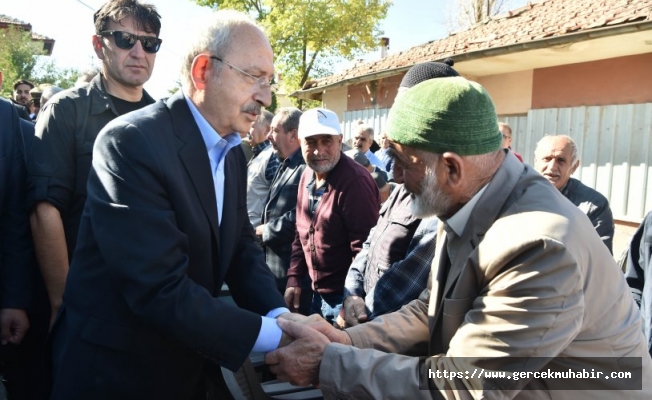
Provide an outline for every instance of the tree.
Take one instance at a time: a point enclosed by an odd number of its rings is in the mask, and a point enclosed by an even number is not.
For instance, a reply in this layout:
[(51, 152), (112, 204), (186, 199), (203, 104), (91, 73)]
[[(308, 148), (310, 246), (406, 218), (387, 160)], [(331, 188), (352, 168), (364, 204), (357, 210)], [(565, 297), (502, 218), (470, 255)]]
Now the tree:
[[(377, 47), (379, 38), (382, 34), (377, 23), (384, 19), (391, 4), (390, 0), (196, 0), (198, 4), (221, 8), (231, 8), (249, 13), (265, 28), (276, 57), (275, 65), (285, 87), (288, 92), (300, 89), (310, 80), (331, 74), (334, 61), (344, 59), (350, 60)], [(300, 100), (297, 105), (303, 105)]]
[(72, 68), (59, 68), (53, 60), (46, 59), (45, 52), (42, 47), (42, 43), (32, 40), (30, 32), (14, 27), (0, 30), (0, 69), (3, 73), (5, 84), (1, 94), (6, 97), (12, 97), (12, 83), (19, 79), (26, 79), (36, 84), (49, 83), (64, 88), (72, 87), (80, 74), (79, 70)]
[[(31, 40), (31, 33), (24, 30), (13, 27), (9, 27), (0, 31), (0, 68), (3, 72), (4, 80), (8, 83), (12, 83), (19, 79), (31, 79), (33, 71), (37, 61), (35, 56), (45, 54), (40, 43)], [(3, 94), (12, 92), (11, 84), (7, 84), (3, 90)]]
[(72, 68), (61, 68), (52, 60), (46, 60), (41, 63), (39, 63), (33, 72), (32, 78), (36, 84), (47, 83), (66, 89), (74, 86), (81, 73), (80, 69)]
[(523, 4), (526, 0), (455, 0), (449, 4), (453, 6), (449, 9), (447, 23), (449, 32), (455, 32), (467, 29), (485, 21), (491, 17), (506, 11), (514, 7), (518, 4)]

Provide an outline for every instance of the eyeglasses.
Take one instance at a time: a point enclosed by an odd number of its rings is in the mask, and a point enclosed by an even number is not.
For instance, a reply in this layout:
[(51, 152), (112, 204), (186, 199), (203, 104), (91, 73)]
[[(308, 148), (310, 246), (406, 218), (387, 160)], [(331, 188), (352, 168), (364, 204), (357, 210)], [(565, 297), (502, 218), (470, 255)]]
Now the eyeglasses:
[(260, 88), (264, 88), (269, 87), (273, 90), (275, 90), (275, 85), (271, 84), (273, 79), (266, 76), (256, 76), (249, 73), (216, 56), (210, 56), (211, 59), (214, 59), (228, 66), (232, 69), (238, 72), (248, 81), (253, 84), (254, 83), (258, 84)]
[(115, 43), (118, 48), (128, 50), (133, 48), (137, 41), (140, 41), (144, 51), (148, 53), (157, 53), (163, 40), (153, 36), (140, 36), (128, 32), (113, 30), (103, 31), (98, 34), (101, 36), (107, 36), (112, 35)]

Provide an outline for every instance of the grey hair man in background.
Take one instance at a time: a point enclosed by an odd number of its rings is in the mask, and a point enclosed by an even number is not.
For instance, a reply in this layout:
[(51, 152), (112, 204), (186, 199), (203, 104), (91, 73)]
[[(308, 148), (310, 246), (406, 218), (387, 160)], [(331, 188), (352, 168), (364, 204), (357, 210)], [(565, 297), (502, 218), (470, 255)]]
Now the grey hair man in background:
[(612, 213), (607, 198), (597, 191), (585, 185), (580, 181), (571, 177), (580, 164), (577, 146), (571, 137), (564, 135), (549, 135), (542, 138), (537, 144), (535, 151), (535, 158), (534, 167), (547, 179), (569, 200), (587, 215), (599, 235), (611, 253), (615, 227)]

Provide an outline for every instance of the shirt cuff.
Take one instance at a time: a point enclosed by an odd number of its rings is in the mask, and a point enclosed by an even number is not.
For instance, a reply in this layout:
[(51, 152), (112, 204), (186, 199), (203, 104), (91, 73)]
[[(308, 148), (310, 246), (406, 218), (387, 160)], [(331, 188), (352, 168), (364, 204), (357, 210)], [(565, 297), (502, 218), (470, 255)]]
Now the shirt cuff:
[(268, 312), (266, 316), (262, 317), (262, 322), (260, 332), (252, 350), (254, 352), (268, 352), (277, 349), (281, 339), (283, 332), (277, 324), (276, 317), (281, 314), (291, 312), (286, 307), (279, 307)]

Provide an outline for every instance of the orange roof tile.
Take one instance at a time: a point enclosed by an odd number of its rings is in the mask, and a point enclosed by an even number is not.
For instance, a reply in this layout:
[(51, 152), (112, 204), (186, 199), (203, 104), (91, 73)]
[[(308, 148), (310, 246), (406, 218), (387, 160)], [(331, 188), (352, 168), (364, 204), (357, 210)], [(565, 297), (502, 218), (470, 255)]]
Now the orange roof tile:
[(652, 20), (652, 0), (541, 0), (493, 17), (486, 22), (464, 31), (452, 34), (445, 38), (432, 41), (372, 62), (359, 63), (340, 73), (317, 80), (316, 88), (379, 72), (408, 67), (420, 62), (443, 59), (471, 52), (501, 47), (605, 27)]

